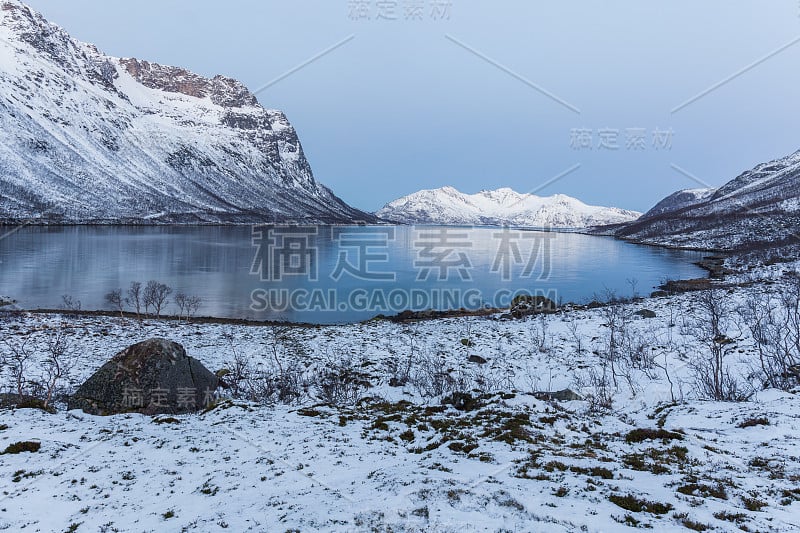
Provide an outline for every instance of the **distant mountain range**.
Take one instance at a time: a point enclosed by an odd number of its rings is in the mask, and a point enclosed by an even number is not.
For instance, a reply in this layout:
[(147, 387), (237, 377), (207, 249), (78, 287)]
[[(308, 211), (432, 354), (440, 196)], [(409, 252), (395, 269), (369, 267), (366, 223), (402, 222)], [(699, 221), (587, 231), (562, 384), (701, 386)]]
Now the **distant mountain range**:
[(93, 46), (78, 41), (18, 0), (0, 0), (0, 221), (30, 221), (56, 223), (105, 222), (275, 222), (286, 221), (331, 222), (375, 221), (374, 216), (350, 207), (315, 180), (296, 133), (283, 112), (263, 108), (252, 93), (238, 81), (220, 76), (208, 79), (178, 67), (164, 66), (136, 59), (121, 59), (107, 56)]
[(800, 150), (789, 156), (759, 165), (717, 189), (699, 189), (679, 191), (666, 198), (636, 221), (615, 230), (617, 237), (643, 243), (679, 247), (724, 250), (732, 250), (800, 242)]
[(589, 206), (574, 198), (560, 194), (548, 197), (542, 197), (531, 194), (522, 194), (508, 188), (480, 192), (476, 194), (464, 194), (451, 186), (437, 189), (420, 191), (391, 202), (375, 213), (381, 219), (408, 224), (477, 225), (507, 225), (521, 227), (542, 227), (576, 229), (592, 226), (629, 222), (637, 219), (641, 213), (610, 207)]

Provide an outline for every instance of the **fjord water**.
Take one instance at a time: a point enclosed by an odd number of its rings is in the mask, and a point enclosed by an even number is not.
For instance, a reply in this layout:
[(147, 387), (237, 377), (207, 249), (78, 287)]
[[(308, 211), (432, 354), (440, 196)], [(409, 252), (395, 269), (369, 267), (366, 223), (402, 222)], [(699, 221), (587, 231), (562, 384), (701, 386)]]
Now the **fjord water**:
[[(372, 227), (301, 226), (294, 229), (208, 226), (74, 226), (70, 227), (25, 227), (0, 239), (0, 294), (14, 298), (23, 309), (59, 309), (64, 294), (80, 301), (84, 310), (110, 309), (103, 296), (116, 288), (126, 289), (132, 281), (158, 280), (178, 291), (203, 298), (200, 316), (320, 323), (343, 323), (368, 319), (378, 314), (395, 314), (409, 308), (417, 310), (506, 305), (517, 291), (541, 294), (566, 302), (585, 303), (608, 289), (623, 297), (632, 293), (628, 280), (636, 279), (638, 291), (645, 296), (664, 280), (700, 277), (705, 273), (694, 264), (703, 254), (635, 245), (610, 238), (569, 233), (505, 230), (498, 228)], [(173, 303), (166, 313), (178, 314)]]

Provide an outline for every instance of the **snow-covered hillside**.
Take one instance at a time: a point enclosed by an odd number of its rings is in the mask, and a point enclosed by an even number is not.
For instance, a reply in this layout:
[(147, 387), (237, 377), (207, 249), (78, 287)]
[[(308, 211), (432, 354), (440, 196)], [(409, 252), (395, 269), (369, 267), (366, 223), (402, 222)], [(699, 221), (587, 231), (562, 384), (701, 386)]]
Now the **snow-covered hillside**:
[(643, 243), (683, 247), (728, 250), (800, 241), (800, 150), (786, 157), (762, 164), (736, 178), (718, 189), (703, 189), (678, 192), (666, 198), (635, 222), (619, 230), (617, 236)]
[(711, 188), (701, 188), (699, 189), (687, 189), (676, 192), (665, 198), (642, 216), (642, 218), (649, 218), (673, 212), (696, 205), (707, 199), (715, 193), (717, 189)]
[(509, 188), (503, 188), (492, 191), (482, 191), (473, 195), (462, 193), (451, 186), (437, 189), (420, 191), (389, 203), (375, 214), (381, 218), (402, 223), (457, 225), (506, 225), (528, 227), (579, 228), (598, 225), (623, 223), (635, 220), (641, 213), (615, 208), (589, 206), (574, 198), (559, 194), (549, 197), (542, 197), (531, 194), (521, 194)]
[(176, 67), (168, 67), (134, 59), (120, 59), (107, 56), (93, 46), (78, 41), (17, 0), (0, 1), (0, 219), (30, 219), (43, 222), (130, 221), (175, 222), (334, 221), (373, 220), (372, 216), (351, 208), (315, 180), (293, 127), (282, 112), (262, 108), (253, 94), (238, 81), (220, 76), (208, 79)]

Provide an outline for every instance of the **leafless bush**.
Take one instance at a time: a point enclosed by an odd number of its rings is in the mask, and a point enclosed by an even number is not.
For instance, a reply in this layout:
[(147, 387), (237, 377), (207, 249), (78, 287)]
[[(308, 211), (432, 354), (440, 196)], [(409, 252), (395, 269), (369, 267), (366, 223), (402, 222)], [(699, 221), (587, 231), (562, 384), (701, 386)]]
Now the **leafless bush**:
[(743, 401), (751, 397), (732, 373), (726, 359), (733, 343), (727, 335), (732, 317), (731, 308), (723, 292), (717, 288), (699, 292), (695, 300), (697, 309), (692, 331), (696, 340), (706, 349), (706, 353), (696, 356), (691, 363), (696, 389), (701, 397), (718, 401)]
[(492, 393), (513, 390), (515, 374), (511, 367), (492, 368), (488, 365), (480, 365), (471, 372), (467, 373), (465, 383), (472, 382), (472, 388), (483, 393)]
[(422, 353), (417, 359), (411, 372), (409, 382), (418, 392), (422, 396), (426, 398), (433, 398), (454, 392), (462, 392), (471, 389), (469, 380), (463, 371), (452, 369), (443, 353)]
[(76, 351), (71, 342), (70, 336), (71, 332), (68, 326), (60, 323), (57, 327), (48, 329), (41, 344), (44, 354), (44, 359), (41, 366), (42, 375), (40, 381), (43, 387), (44, 408), (49, 407), (53, 402), (63, 383), (69, 376), (76, 363)]
[[(399, 358), (390, 360), (388, 366), (390, 377), (390, 386), (401, 386), (405, 385), (410, 381), (412, 370), (417, 362), (420, 342), (419, 339), (419, 323), (411, 323), (403, 332), (403, 338), (406, 340), (407, 348), (404, 344), (404, 352), (399, 354)], [(391, 344), (387, 348), (392, 349)]]
[(752, 335), (759, 357), (759, 368), (763, 386), (790, 390), (800, 385), (800, 278), (792, 276), (777, 295), (771, 291), (757, 292), (753, 291), (739, 311), (745, 325)]
[(605, 304), (601, 309), (601, 314), (605, 322), (607, 328), (606, 343), (602, 354), (605, 360), (608, 364), (608, 370), (615, 389), (618, 385), (618, 370), (619, 360), (622, 354), (625, 339), (628, 334), (628, 324), (630, 320), (630, 312), (625, 308), (623, 300), (619, 299), (614, 291), (606, 289), (602, 297)]
[(46, 327), (40, 336), (29, 335), (4, 339), (0, 348), (2, 367), (8, 369), (10, 380), (8, 385), (19, 400), (30, 398), (41, 400), (45, 408), (50, 407), (64, 389), (63, 384), (69, 377), (70, 372), (76, 363), (76, 352), (70, 341), (71, 329), (65, 322)]
[(231, 355), (227, 362), (223, 378), (229, 389), (231, 396), (260, 403), (270, 403), (277, 402), (291, 404), (298, 402), (307, 395), (309, 386), (305, 369), (295, 362), (291, 361), (283, 361), (278, 357), (274, 359), (275, 351), (268, 358), (261, 355), (246, 354), (239, 349), (232, 335), (225, 335)]
[(656, 354), (653, 348), (656, 343), (654, 338), (655, 334), (651, 331), (637, 331), (632, 328), (628, 328), (627, 321), (621, 332), (620, 353), (622, 358), (629, 366), (645, 373), (648, 377), (653, 378), (652, 372), (656, 365), (655, 360)]
[(148, 313), (151, 306), (154, 310), (156, 317), (160, 317), (161, 311), (165, 308), (169, 301), (168, 298), (172, 292), (172, 288), (167, 285), (154, 280), (149, 280), (142, 293), (142, 302), (145, 308), (146, 313)]
[(577, 320), (573, 320), (567, 323), (567, 328), (574, 343), (577, 356), (583, 354), (583, 336), (579, 329), (579, 324)]
[(351, 406), (356, 404), (372, 386), (368, 375), (362, 371), (360, 366), (354, 358), (348, 357), (334, 362), (330, 360), (313, 373), (310, 380), (319, 400), (330, 405), (341, 406)]
[(241, 351), (235, 341), (233, 335), (224, 333), (223, 338), (227, 341), (231, 355), (226, 362), (223, 374), (223, 378), (232, 396), (236, 398), (251, 399), (251, 388), (253, 376), (252, 359)]
[(2, 366), (9, 370), (11, 381), (10, 386), (19, 399), (30, 394), (29, 368), (33, 358), (34, 352), (30, 335), (25, 337), (7, 338), (3, 339), (2, 362)]
[(75, 312), (80, 312), (82, 308), (81, 301), (68, 294), (64, 294), (66, 295), (62, 295), (62, 306), (64, 310)]
[(550, 351), (548, 315), (540, 314), (530, 319), (528, 329), (531, 345), (537, 353), (546, 353)]
[(280, 403), (292, 405), (307, 397), (309, 385), (305, 369), (295, 362), (286, 364), (282, 370), (277, 369), (273, 364), (267, 362), (253, 366), (246, 375), (244, 386), (240, 385), (237, 397), (264, 404)]
[(606, 412), (611, 410), (613, 406), (613, 396), (616, 388), (613, 384), (610, 375), (609, 364), (603, 363), (599, 370), (595, 368), (591, 368), (583, 373), (575, 376), (575, 387), (583, 393), (584, 397), (588, 404), (588, 410), (591, 412)]

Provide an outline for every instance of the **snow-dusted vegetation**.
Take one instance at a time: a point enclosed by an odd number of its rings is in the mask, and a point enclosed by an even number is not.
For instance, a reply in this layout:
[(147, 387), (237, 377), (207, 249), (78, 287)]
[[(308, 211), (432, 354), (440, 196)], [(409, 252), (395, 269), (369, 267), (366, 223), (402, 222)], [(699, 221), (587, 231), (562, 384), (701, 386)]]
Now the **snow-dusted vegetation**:
[[(309, 531), (602, 531), (652, 528), (661, 531), (793, 531), (800, 527), (797, 450), (800, 433), (798, 387), (798, 264), (742, 269), (711, 291), (620, 301), (509, 320), (493, 316), (410, 322), (373, 321), (358, 325), (306, 327), (234, 325), (58, 315), (9, 314), (2, 321), (3, 383), (7, 392), (15, 393), (14, 355), (25, 349), (23, 392), (41, 397), (56, 353), (68, 370), (55, 381), (54, 414), (41, 409), (10, 409), (0, 412), (0, 477), (3, 481), (0, 528), (51, 531), (211, 531)], [(224, 379), (228, 387), (203, 413), (181, 416), (126, 414), (102, 418), (64, 409), (59, 400), (121, 349), (152, 336), (172, 339)]]

